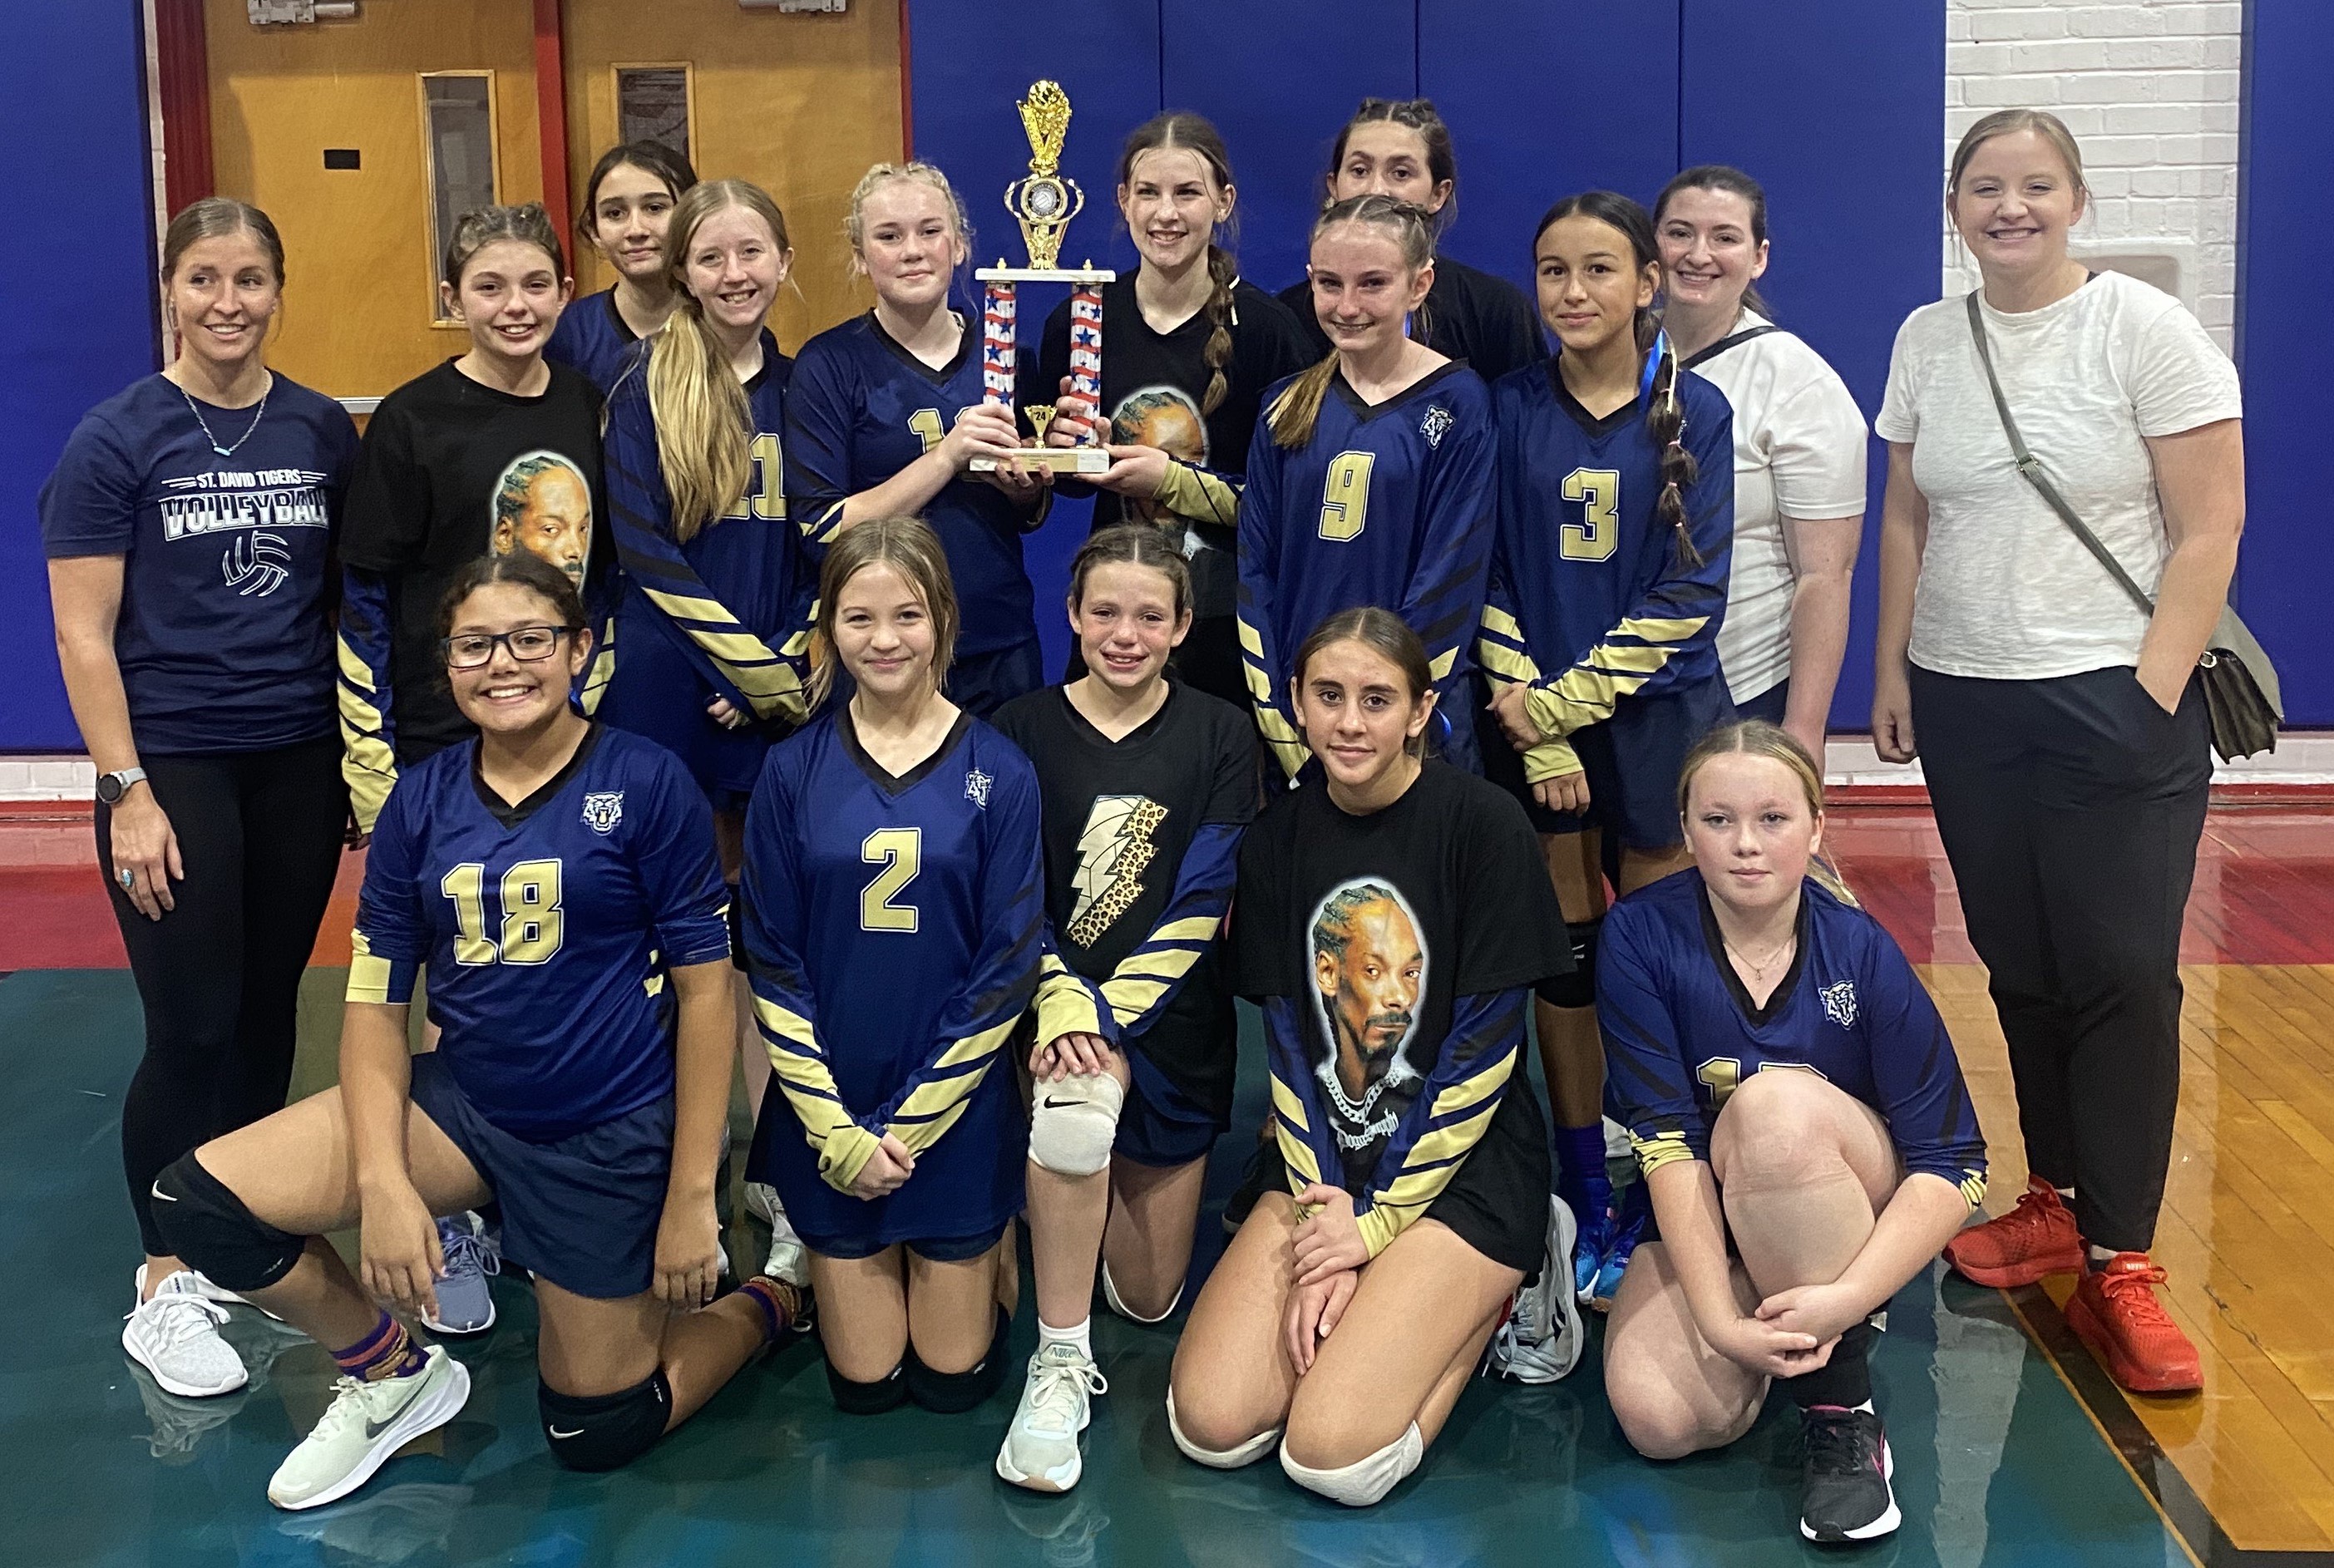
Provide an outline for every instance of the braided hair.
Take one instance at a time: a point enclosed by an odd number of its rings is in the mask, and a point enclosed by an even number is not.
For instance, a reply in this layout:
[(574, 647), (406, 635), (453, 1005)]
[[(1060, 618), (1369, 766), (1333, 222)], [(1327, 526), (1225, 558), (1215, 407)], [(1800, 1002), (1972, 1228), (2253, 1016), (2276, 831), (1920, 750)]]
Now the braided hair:
[[(1683, 491), (1699, 479), (1698, 465), (1683, 442), (1684, 418), (1677, 390), (1677, 356), (1650, 308), (1640, 306), (1635, 313), (1633, 337), (1645, 371), (1646, 428), (1659, 453), (1660, 490), (1655, 505), (1656, 516), (1673, 529), (1679, 559), (1689, 566), (1702, 565), (1704, 558), (1693, 544)], [(1548, 209), (1534, 231), (1534, 245), (1556, 223), (1576, 216), (1592, 218), (1621, 233), (1629, 244), (1638, 274), (1660, 265), (1654, 222), (1644, 207), (1630, 197), (1606, 190), (1593, 190), (1562, 199)]]
[[(1158, 115), (1132, 132), (1125, 142), (1117, 167), (1116, 183), (1123, 192), (1129, 184), (1136, 160), (1146, 151), (1169, 149), (1189, 150), (1201, 158), (1220, 197), (1235, 187), (1225, 143), (1211, 121), (1191, 111), (1175, 111)], [(1210, 239), (1207, 261), (1212, 288), (1205, 308), (1211, 330), (1203, 350), (1203, 361), (1211, 374), (1200, 407), (1203, 417), (1213, 413), (1229, 392), (1226, 368), (1232, 356), (1234, 315), (1233, 289), (1239, 274), (1235, 256), (1219, 238), (1230, 237), (1231, 221), (1228, 218)]]

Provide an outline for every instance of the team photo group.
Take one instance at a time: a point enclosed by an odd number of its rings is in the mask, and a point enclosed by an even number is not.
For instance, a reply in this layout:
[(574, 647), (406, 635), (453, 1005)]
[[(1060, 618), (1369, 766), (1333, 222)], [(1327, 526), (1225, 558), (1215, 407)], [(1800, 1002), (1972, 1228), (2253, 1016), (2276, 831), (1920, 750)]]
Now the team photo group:
[[(1002, 1485), (1065, 1493), (1110, 1401), (1091, 1321), (1104, 1309), (1172, 1343), (1163, 1421), (1184, 1460), (1222, 1469), (1275, 1460), (1297, 1487), (1363, 1508), (1422, 1467), (1471, 1380), (1571, 1375), (1600, 1311), (1603, 1402), (1647, 1462), (1733, 1444), (1776, 1391), (1799, 1411), (1806, 1538), (1866, 1542), (1900, 1524), (1869, 1363), (1889, 1300), (1937, 1260), (1985, 1286), (2075, 1275), (2068, 1325), (2125, 1388), (2194, 1390), (2201, 1376), (2150, 1258), (2178, 1086), (2179, 934), (2207, 802), (2211, 732), (2198, 669), (2234, 568), (2244, 490), (2237, 374), (2179, 302), (2069, 253), (2088, 198), (2074, 137), (2040, 111), (1980, 120), (1941, 170), (1943, 217), (1982, 283), (1904, 322), (1875, 418), (1759, 293), (1771, 244), (1758, 171), (1702, 165), (1650, 193), (1559, 192), (1532, 232), (1477, 237), (1531, 261), (1529, 292), (1437, 253), (1459, 195), (1459, 156), (1432, 102), (1367, 99), (1334, 138), (1302, 274), (1274, 293), (1238, 268), (1234, 151), (1202, 117), (1168, 112), (1126, 135), (1111, 197), (1141, 265), (1066, 301), (1000, 362), (962, 197), (931, 163), (879, 163), (850, 192), (844, 243), (874, 303), (785, 354), (767, 323), (804, 245), (766, 190), (636, 141), (597, 160), (571, 238), (533, 205), (468, 212), (447, 234), (439, 290), (468, 349), (386, 396), (367, 423), (266, 366), (270, 325), (299, 283), (264, 211), (209, 197), (169, 222), (159, 274), (176, 358), (85, 416), (40, 497), (60, 662), (99, 783), (95, 844), (146, 1017), (121, 1140), (142, 1250), (124, 1349), (170, 1395), (221, 1396), (249, 1380), (220, 1324), (245, 1302), (324, 1346), (342, 1376), (266, 1492), (285, 1510), (332, 1504), (464, 1408), (471, 1374), (445, 1343), (494, 1326), (489, 1275), (533, 1282), (542, 1440), (570, 1468), (623, 1467), (777, 1348), (814, 1334), (837, 1411), (996, 1412)], [(1986, 1138), (1930, 994), (1825, 852), (1824, 737), (1847, 646), (1873, 434), (1886, 450), (1872, 732), (1882, 758), (1919, 762), (2009, 1049), (2030, 1181), (2012, 1208), (1985, 1218)], [(345, 851), (364, 850), (335, 1086), (289, 1104), (298, 989)], [(1063, 602), (1034, 587), (1023, 550), (1062, 497), (1094, 497)], [(1191, 1287), (1210, 1152), (1244, 1162), (1220, 1258)], [(1260, 1019), (1269, 1111), (1235, 1114), (1239, 999)], [(726, 1195), (738, 1174), (767, 1256), (729, 1256)], [(574, 298), (570, 245), (598, 253), (614, 285)], [(1027, 1257), (1037, 1343), (1008, 1354)], [(730, 1117), (741, 1099), (754, 1134), (734, 1172)], [(1066, 615), (1067, 668), (1040, 652)]]

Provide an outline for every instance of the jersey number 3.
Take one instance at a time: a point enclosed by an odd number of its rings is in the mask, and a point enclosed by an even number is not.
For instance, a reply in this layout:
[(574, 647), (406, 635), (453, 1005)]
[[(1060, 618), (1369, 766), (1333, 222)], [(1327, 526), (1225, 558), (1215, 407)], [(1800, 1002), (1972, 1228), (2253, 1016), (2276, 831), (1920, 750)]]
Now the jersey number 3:
[(1616, 470), (1583, 468), (1573, 469), (1561, 480), (1560, 494), (1562, 500), (1582, 504), (1582, 521), (1565, 521), (1560, 531), (1560, 557), (1568, 560), (1600, 562), (1612, 558), (1617, 545), (1617, 515), (1621, 476)]
[(1350, 450), (1338, 453), (1327, 467), (1317, 532), (1322, 540), (1343, 543), (1359, 537), (1365, 525), (1369, 486), (1375, 453)]
[(467, 967), (498, 963), (532, 966), (546, 963), (559, 951), (564, 937), (561, 879), (562, 862), (555, 858), (516, 862), (502, 876), (499, 891), (502, 914), (499, 942), (487, 934), (483, 891), (486, 868), (481, 862), (464, 862), (452, 867), (441, 880), (441, 892), (454, 902), (457, 919), (456, 961)]
[(917, 828), (888, 828), (871, 832), (862, 843), (862, 861), (884, 867), (863, 889), (861, 899), (861, 924), (863, 930), (915, 933), (919, 928), (919, 913), (915, 906), (892, 901), (919, 873), (921, 860), (921, 830)]

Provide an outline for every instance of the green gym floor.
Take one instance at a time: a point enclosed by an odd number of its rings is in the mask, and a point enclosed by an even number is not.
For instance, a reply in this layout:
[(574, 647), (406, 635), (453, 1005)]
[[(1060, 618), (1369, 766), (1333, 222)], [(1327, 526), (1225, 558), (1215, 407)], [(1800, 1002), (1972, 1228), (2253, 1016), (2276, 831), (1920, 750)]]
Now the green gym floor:
[[(1876, 1393), (1893, 1440), (1903, 1531), (1876, 1547), (1818, 1551), (1796, 1535), (1797, 1422), (1776, 1407), (1731, 1451), (1656, 1467), (1626, 1450), (1602, 1400), (1596, 1342), (1571, 1379), (1544, 1390), (1478, 1382), (1417, 1474), (1373, 1511), (1349, 1512), (1297, 1490), (1270, 1461), (1229, 1476), (1191, 1466), (1172, 1447), (1162, 1403), (1177, 1319), (1140, 1329), (1097, 1312), (1094, 1340), (1112, 1391), (1097, 1403), (1083, 1485), (1066, 1498), (1037, 1497), (998, 1482), (989, 1465), (1019, 1390), (1018, 1376), (981, 1411), (942, 1419), (915, 1409), (851, 1420), (834, 1412), (814, 1345), (799, 1344), (747, 1371), (695, 1419), (625, 1472), (597, 1477), (566, 1474), (547, 1457), (535, 1416), (532, 1304), (524, 1285), (498, 1282), (499, 1325), (454, 1348), (476, 1379), (469, 1408), (344, 1503), (307, 1515), (277, 1513), (263, 1497), (266, 1477), (323, 1408), (334, 1369), (322, 1350), (239, 1307), (227, 1331), (254, 1372), (248, 1389), (216, 1400), (166, 1396), (124, 1357), (117, 1339), (137, 1257), (118, 1158), (119, 1094), (134, 1064), (140, 1017), (130, 975), (118, 970), (44, 970), (0, 976), (0, 1069), (18, 1086), (15, 1121), (0, 1148), (0, 1236), (12, 1287), (0, 1366), (0, 1564), (806, 1564), (1041, 1563), (1727, 1565), (1808, 1563), (2130, 1568), (2194, 1562), (2001, 1294), (1925, 1275), (1894, 1302), (1876, 1360)], [(342, 972), (309, 975), (298, 1092), (329, 1082)], [(1234, 1180), (1244, 1140), (1230, 1137), (1217, 1151), (1199, 1268), (1220, 1248), (1212, 1209)], [(1253, 1126), (1263, 1104), (1260, 1052), (1247, 1048), (1239, 1126)], [(733, 1255), (757, 1259), (762, 1237), (741, 1220), (729, 1239)], [(1015, 1354), (1027, 1355), (1035, 1334), (1026, 1290)]]

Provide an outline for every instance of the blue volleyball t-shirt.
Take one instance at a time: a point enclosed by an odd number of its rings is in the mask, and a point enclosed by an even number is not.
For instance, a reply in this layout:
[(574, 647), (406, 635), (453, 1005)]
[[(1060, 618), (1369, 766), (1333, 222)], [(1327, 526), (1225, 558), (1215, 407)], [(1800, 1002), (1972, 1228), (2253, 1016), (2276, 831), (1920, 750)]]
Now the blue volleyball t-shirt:
[(135, 737), (141, 755), (252, 751), (300, 743), (331, 733), (335, 724), (333, 658), (326, 617), (333, 538), (358, 442), (352, 421), (338, 402), (275, 373), (262, 410), (196, 404), (163, 375), (146, 377), (89, 412), (75, 429), (38, 498), (43, 548), (48, 559), (121, 554), (126, 562), (114, 645)]

